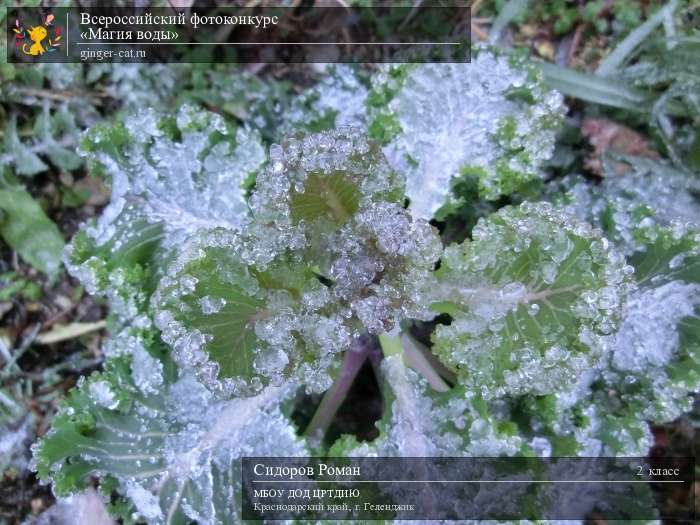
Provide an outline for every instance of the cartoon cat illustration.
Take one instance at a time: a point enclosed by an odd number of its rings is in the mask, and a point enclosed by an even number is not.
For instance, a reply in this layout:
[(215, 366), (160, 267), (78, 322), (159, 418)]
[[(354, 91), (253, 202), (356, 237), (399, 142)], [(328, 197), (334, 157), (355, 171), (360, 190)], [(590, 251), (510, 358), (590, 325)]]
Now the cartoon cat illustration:
[(41, 43), (47, 36), (48, 32), (46, 28), (42, 26), (38, 26), (27, 29), (27, 32), (30, 39), (33, 43), (27, 51), (27, 44), (24, 44), (22, 49), (24, 53), (30, 55), (34, 55), (34, 56), (43, 54), (46, 50), (44, 48)]

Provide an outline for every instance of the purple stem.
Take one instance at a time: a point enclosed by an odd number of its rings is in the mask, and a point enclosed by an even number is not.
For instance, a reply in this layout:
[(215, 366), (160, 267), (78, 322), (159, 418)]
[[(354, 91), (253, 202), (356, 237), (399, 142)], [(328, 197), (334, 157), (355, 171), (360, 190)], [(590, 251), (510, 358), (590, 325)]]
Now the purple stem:
[(311, 439), (320, 441), (330, 425), (339, 407), (345, 399), (354, 380), (371, 350), (371, 345), (361, 337), (350, 349), (345, 352), (341, 368), (332, 385), (325, 393), (320, 404), (304, 434)]

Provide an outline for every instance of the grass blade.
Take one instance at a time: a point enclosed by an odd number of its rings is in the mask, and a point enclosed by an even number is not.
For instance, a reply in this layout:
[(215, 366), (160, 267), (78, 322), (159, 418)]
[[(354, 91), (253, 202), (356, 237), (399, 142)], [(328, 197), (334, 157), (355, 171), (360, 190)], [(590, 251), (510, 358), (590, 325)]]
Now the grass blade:
[(619, 79), (613, 78), (603, 78), (579, 72), (563, 67), (547, 63), (539, 63), (540, 67), (548, 84), (565, 95), (586, 101), (629, 110), (637, 112), (646, 112), (650, 110), (649, 96), (644, 92), (629, 86)]
[(634, 30), (621, 42), (618, 45), (613, 52), (600, 62), (596, 74), (600, 76), (608, 76), (613, 74), (633, 51), (661, 24), (667, 16), (675, 10), (677, 4), (677, 0), (672, 0), (669, 4), (659, 10), (645, 22)]

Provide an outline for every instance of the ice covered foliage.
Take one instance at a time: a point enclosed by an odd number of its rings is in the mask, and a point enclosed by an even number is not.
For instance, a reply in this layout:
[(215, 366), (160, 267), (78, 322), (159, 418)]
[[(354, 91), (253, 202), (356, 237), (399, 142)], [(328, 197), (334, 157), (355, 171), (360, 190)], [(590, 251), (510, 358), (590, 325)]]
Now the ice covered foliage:
[[(153, 392), (138, 387), (131, 378), (129, 359), (121, 357), (107, 362), (105, 371), (81, 382), (65, 401), (54, 421), (52, 429), (36, 450), (35, 467), (41, 477), (52, 477), (56, 494), (64, 494), (85, 486), (91, 476), (99, 478), (104, 494), (115, 488), (128, 498), (129, 504), (121, 503), (111, 509), (129, 522), (140, 519), (152, 524), (219, 523), (240, 522), (240, 457), (278, 455), (297, 456), (309, 454), (281, 409), (280, 402), (294, 392), (293, 385), (270, 387), (254, 398), (241, 398), (219, 401), (191, 375), (162, 374), (160, 390)], [(151, 359), (167, 360), (157, 345), (150, 345)], [(110, 404), (100, 402), (107, 393)]]
[(386, 163), (378, 147), (350, 128), (332, 132), (290, 136), (280, 145), (271, 146), (269, 165), (258, 177), (250, 200), (251, 218), (242, 231), (221, 228), (204, 232), (185, 246), (162, 280), (153, 302), (158, 312), (156, 320), (180, 365), (193, 368), (206, 384), (225, 393), (248, 394), (257, 392), (266, 383), (278, 384), (289, 376), (305, 380), (308, 389), (322, 391), (330, 385), (329, 369), (337, 363), (337, 355), (365, 330), (375, 334), (390, 329), (402, 318), (430, 319), (432, 315), (425, 299), (432, 279), (432, 269), (442, 250), (434, 229), (424, 221), (414, 220), (402, 206), (403, 181)]
[(357, 126), (368, 129), (369, 135), (380, 143), (391, 167), (406, 176), (410, 210), (417, 217), (428, 219), (453, 199), (451, 188), (461, 176), (477, 178), (481, 196), (491, 200), (518, 190), (525, 182), (541, 176), (540, 165), (552, 155), (556, 130), (563, 119), (564, 109), (562, 97), (545, 86), (537, 70), (523, 61), (486, 47), (478, 47), (472, 50), (472, 63), (436, 64), (385, 64), (372, 76), (368, 90), (365, 79), (356, 69), (342, 65), (332, 67), (318, 84), (302, 94), (292, 105), (286, 119), (286, 129), (302, 128), (313, 131), (332, 129), (339, 126)]
[(629, 255), (644, 248), (647, 241), (644, 231), (649, 230), (651, 235), (657, 226), (665, 226), (675, 221), (700, 226), (700, 181), (693, 175), (676, 169), (656, 160), (632, 157), (621, 157), (617, 160), (628, 169), (623, 175), (609, 173), (599, 185), (595, 186), (580, 178), (570, 178), (565, 185), (569, 186), (565, 195), (558, 197), (557, 201), (570, 212), (595, 225), (604, 229), (609, 238), (615, 242)]
[(677, 223), (670, 227), (645, 230), (645, 245), (629, 258), (636, 270), (637, 285), (625, 307), (623, 325), (613, 339), (609, 370), (604, 371), (603, 378), (609, 385), (620, 385), (618, 394), (628, 405), (637, 407), (637, 414), (648, 420), (672, 420), (691, 408), (692, 400), (686, 392), (700, 389), (700, 246), (700, 230)]
[(540, 166), (553, 152), (555, 132), (563, 117), (564, 107), (561, 95), (548, 89), (535, 69), (516, 59), (486, 48), (478, 48), (473, 51), (471, 63), (388, 65), (372, 78), (372, 88), (367, 100), (369, 133), (384, 144), (384, 151), (391, 165), (407, 176), (407, 194), (411, 201), (410, 207), (415, 216), (429, 218), (450, 199), (450, 187), (458, 177), (471, 176), (478, 178), (480, 193), (487, 199), (493, 199), (516, 190), (527, 181), (540, 176)]
[[(144, 110), (111, 124), (95, 126), (85, 135), (82, 147), (90, 170), (110, 177), (113, 198), (98, 219), (83, 226), (66, 252), (67, 267), (91, 292), (106, 296), (113, 314), (104, 370), (80, 382), (33, 453), (36, 469), (61, 495), (98, 482), (118, 516), (151, 524), (238, 523), (240, 456), (304, 456), (310, 454), (352, 456), (645, 455), (652, 441), (647, 422), (673, 418), (689, 407), (689, 393), (700, 387), (700, 268), (694, 196), (691, 180), (650, 163), (596, 186), (582, 182), (561, 199), (530, 192), (532, 202), (503, 207), (496, 199), (464, 242), (443, 247), (452, 237), (426, 222), (449, 202), (451, 183), (480, 183), (480, 199), (508, 193), (539, 174), (539, 164), (549, 153), (562, 103), (529, 68), (489, 50), (479, 50), (472, 64), (385, 66), (367, 86), (351, 68), (338, 67), (281, 115), (287, 134), (268, 147), (252, 127), (235, 125), (200, 107), (185, 106), (173, 115)], [(364, 359), (369, 359), (381, 389), (383, 411), (376, 440), (321, 437)], [(300, 408), (309, 409), (304, 392), (324, 394), (308, 428), (298, 428)]]
[(197, 230), (219, 226), (240, 227), (247, 219), (246, 182), (264, 163), (266, 156), (258, 134), (244, 127), (231, 128), (216, 114), (184, 106), (177, 115), (166, 117), (147, 109), (120, 122), (96, 126), (84, 137), (82, 147), (92, 169), (108, 175), (112, 186), (111, 202), (98, 219), (78, 234), (67, 251), (65, 259), (69, 271), (80, 279), (91, 293), (105, 293), (112, 299), (115, 313), (132, 318), (142, 311), (163, 264), (177, 246)]
[(365, 104), (368, 92), (368, 86), (359, 69), (343, 64), (329, 66), (318, 83), (294, 100), (286, 116), (285, 127), (287, 131), (298, 129), (305, 129), (309, 131), (319, 131), (341, 126), (364, 127), (366, 119), (365, 114)]
[(434, 335), (434, 350), (464, 383), (488, 398), (529, 393), (539, 395), (550, 393), (571, 385), (583, 371), (598, 363), (603, 351), (601, 337), (611, 334), (616, 329), (622, 303), (632, 269), (601, 232), (545, 203), (525, 203), (518, 208), (505, 208), (477, 224), (473, 231), (473, 240), (447, 249), (438, 274), (440, 282), (438, 293), (443, 300), (433, 306), (454, 318), (449, 326), (438, 326)]
[(511, 406), (512, 416), (526, 422), (527, 435), (540, 440), (553, 455), (644, 455), (653, 442), (647, 421), (669, 421), (691, 408), (692, 398), (687, 394), (700, 389), (700, 324), (698, 315), (700, 307), (700, 239), (698, 231), (676, 224), (672, 227), (650, 229), (645, 245), (628, 259), (636, 271), (633, 288), (623, 309), (620, 330), (604, 338), (605, 354), (598, 366), (583, 372), (573, 387), (545, 396), (521, 399)]

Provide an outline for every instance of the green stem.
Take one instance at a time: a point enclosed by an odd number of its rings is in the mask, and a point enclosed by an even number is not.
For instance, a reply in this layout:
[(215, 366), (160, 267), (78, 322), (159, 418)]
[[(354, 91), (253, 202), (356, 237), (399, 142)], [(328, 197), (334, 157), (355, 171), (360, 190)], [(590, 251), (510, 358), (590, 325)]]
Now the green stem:
[(407, 332), (401, 335), (401, 341), (403, 345), (405, 358), (408, 365), (422, 375), (428, 382), (433, 389), (439, 392), (446, 392), (450, 390), (450, 386), (444, 381), (440, 374), (426, 354), (430, 352), (425, 352), (419, 347), (420, 343), (414, 340)]
[(390, 332), (384, 333), (378, 336), (382, 351), (385, 357), (389, 357), (393, 355), (398, 355), (403, 354), (403, 348), (398, 329), (395, 329)]
[(395, 355), (401, 355), (405, 363), (425, 378), (433, 389), (440, 392), (445, 392), (450, 390), (450, 386), (445, 382), (441, 376), (441, 371), (438, 367), (439, 364), (432, 354), (406, 332), (402, 333), (398, 330), (380, 335), (379, 338), (380, 344), (385, 357), (389, 357)]

